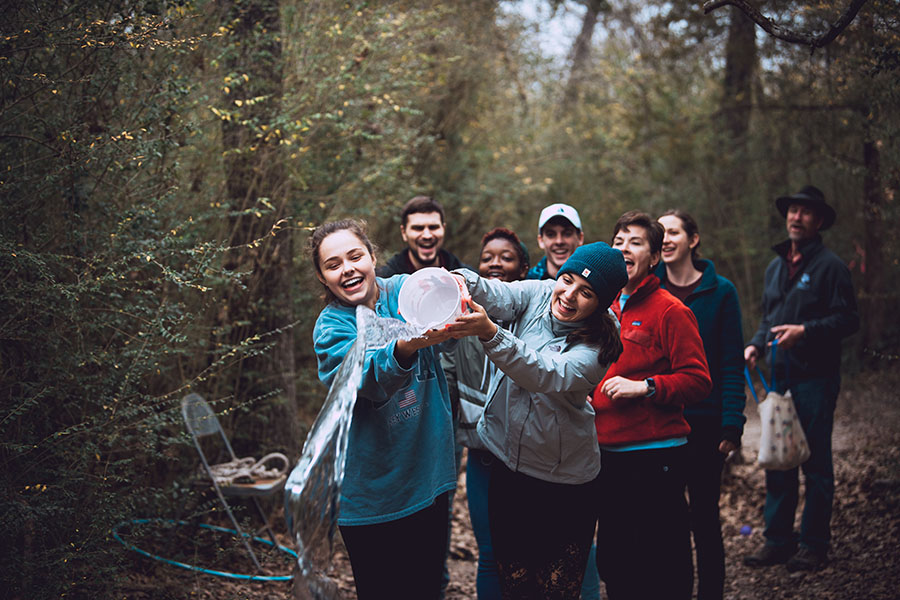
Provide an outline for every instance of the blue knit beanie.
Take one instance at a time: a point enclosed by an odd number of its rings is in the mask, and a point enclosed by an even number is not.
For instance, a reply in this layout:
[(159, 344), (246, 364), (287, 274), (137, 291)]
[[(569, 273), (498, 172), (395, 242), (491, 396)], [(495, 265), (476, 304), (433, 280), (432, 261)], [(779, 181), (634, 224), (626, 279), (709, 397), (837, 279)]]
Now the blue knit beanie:
[(572, 273), (585, 278), (590, 284), (602, 307), (608, 307), (616, 297), (620, 290), (629, 281), (622, 252), (612, 248), (604, 242), (596, 242), (578, 247), (559, 270), (557, 277), (565, 273)]

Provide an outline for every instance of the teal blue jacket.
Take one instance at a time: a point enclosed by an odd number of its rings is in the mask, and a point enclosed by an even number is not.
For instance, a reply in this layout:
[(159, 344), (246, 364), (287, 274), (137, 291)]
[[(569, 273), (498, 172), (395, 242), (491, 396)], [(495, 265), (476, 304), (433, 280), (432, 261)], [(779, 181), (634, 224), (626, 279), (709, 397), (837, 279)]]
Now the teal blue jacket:
[[(694, 266), (702, 272), (700, 284), (687, 298), (685, 303), (692, 311), (696, 317), (708, 364), (713, 385), (711, 393), (703, 401), (685, 407), (684, 414), (690, 420), (690, 415), (720, 415), (724, 434), (728, 428), (736, 429), (738, 441), (743, 430), (745, 398), (743, 370), (744, 365), (743, 352), (744, 347), (741, 314), (736, 288), (729, 280), (717, 274), (712, 262), (708, 260), (697, 260)], [(661, 262), (655, 271), (664, 289), (668, 286), (666, 267)]]
[(547, 268), (547, 257), (545, 256), (529, 269), (526, 275), (526, 280), (537, 280), (554, 279), (549, 274)]
[[(345, 473), (341, 492), (338, 524), (344, 526), (364, 525), (393, 521), (415, 513), (431, 505), (437, 496), (456, 487), (456, 474), (450, 396), (436, 346), (418, 350), (415, 364), (409, 369), (402, 368), (394, 356), (395, 341), (386, 346), (368, 349), (349, 434)], [(314, 328), (314, 343), (320, 381), (330, 386), (344, 357), (357, 338), (355, 307), (332, 302), (320, 313)], [(408, 275), (397, 275), (388, 279), (375, 278), (380, 291), (375, 310), (377, 316), (398, 318), (398, 296), (400, 287)]]

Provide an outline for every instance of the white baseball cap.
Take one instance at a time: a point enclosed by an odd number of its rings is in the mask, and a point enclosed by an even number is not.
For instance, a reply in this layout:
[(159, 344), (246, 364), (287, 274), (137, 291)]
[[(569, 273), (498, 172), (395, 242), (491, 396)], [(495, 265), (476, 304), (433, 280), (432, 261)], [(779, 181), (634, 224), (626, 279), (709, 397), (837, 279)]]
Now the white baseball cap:
[(538, 228), (539, 234), (541, 229), (551, 218), (558, 217), (562, 217), (569, 221), (572, 225), (581, 231), (582, 227), (579, 215), (576, 209), (569, 205), (561, 203), (555, 203), (544, 208), (541, 212), (538, 223)]

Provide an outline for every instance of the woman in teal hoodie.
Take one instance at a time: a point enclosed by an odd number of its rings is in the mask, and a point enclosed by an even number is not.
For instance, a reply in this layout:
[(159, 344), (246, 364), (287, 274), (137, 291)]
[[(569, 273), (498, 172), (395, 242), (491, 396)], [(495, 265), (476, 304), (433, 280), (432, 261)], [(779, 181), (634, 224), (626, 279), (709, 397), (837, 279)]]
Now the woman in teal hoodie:
[[(449, 339), (448, 332), (432, 330), (419, 339), (394, 341), (384, 347), (367, 349), (348, 441), (338, 523), (351, 562), (358, 598), (379, 600), (383, 598), (434, 599), (440, 595), (441, 576), (448, 535), (448, 493), (457, 486), (449, 392), (435, 345)], [(381, 317), (398, 318), (398, 293), (408, 274), (382, 279), (375, 276), (376, 257), (361, 222), (344, 220), (321, 225), (310, 237), (309, 247), (318, 280), (323, 284), (327, 305), (318, 316), (313, 333), (320, 381), (330, 386), (346, 353), (350, 351), (357, 336), (356, 307), (365, 305)]]
[(721, 599), (723, 595), (725, 564), (719, 512), (720, 481), (725, 459), (730, 452), (739, 448), (744, 422), (743, 338), (740, 309), (736, 289), (729, 280), (718, 275), (711, 261), (699, 258), (700, 235), (696, 221), (688, 214), (679, 210), (668, 210), (658, 220), (665, 229), (662, 251), (662, 261), (656, 271), (662, 287), (678, 298), (691, 309), (697, 320), (713, 385), (712, 391), (703, 401), (686, 407), (683, 414), (692, 428), (688, 438), (689, 465), (687, 483), (691, 526), (697, 554), (698, 600)]

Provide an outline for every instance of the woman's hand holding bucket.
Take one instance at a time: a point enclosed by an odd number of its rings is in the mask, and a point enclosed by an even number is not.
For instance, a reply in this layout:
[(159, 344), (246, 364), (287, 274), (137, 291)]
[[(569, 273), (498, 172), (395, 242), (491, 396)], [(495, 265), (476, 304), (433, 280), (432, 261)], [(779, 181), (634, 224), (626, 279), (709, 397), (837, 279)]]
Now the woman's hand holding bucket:
[(441, 343), (455, 336), (445, 327), (440, 329), (431, 329), (421, 334), (421, 336), (407, 340), (398, 340), (396, 344), (394, 354), (400, 364), (406, 368), (410, 367), (416, 352), (420, 349)]
[(466, 313), (459, 316), (454, 322), (447, 325), (446, 328), (455, 339), (472, 335), (478, 336), (481, 341), (487, 341), (493, 338), (497, 331), (497, 325), (492, 322), (488, 316), (485, 309), (469, 297), (466, 302), (472, 312)]

